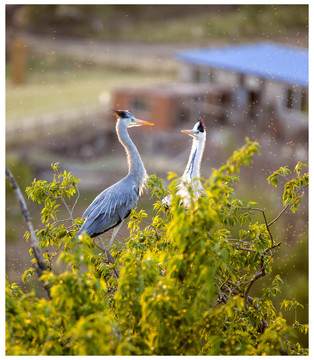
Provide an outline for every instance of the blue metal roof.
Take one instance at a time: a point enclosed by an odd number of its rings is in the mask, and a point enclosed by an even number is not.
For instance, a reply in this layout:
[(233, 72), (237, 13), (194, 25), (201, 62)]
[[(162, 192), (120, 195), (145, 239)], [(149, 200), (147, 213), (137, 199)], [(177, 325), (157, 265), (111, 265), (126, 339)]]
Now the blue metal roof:
[(309, 82), (308, 63), (308, 51), (304, 49), (294, 48), (286, 46), (268, 43), (261, 43), (257, 44), (251, 44), (231, 46), (220, 48), (204, 48), (191, 50), (181, 51), (177, 53), (177, 58), (182, 61), (197, 65), (219, 68), (231, 71), (247, 74), (252, 74), (264, 78), (268, 78), (301, 86), (307, 87)]

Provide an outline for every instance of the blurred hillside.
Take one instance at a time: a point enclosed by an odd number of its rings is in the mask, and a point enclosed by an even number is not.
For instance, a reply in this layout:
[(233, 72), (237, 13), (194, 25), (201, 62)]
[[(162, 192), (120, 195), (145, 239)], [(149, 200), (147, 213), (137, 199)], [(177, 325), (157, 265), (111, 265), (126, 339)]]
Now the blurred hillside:
[(303, 34), (307, 32), (308, 16), (308, 10), (307, 5), (152, 5), (7, 5), (6, 10), (7, 21), (6, 26), (7, 33), (18, 31), (24, 31), (39, 35), (53, 35), (57, 37), (86, 37), (95, 39), (121, 41), (137, 41), (147, 43), (161, 42), (165, 43), (192, 42), (203, 42), (207, 45), (213, 41), (241, 41), (249, 39), (268, 39), (281, 38), (281, 41), (290, 41), (295, 37), (299, 37), (299, 46), (307, 46), (307, 41), (302, 41)]

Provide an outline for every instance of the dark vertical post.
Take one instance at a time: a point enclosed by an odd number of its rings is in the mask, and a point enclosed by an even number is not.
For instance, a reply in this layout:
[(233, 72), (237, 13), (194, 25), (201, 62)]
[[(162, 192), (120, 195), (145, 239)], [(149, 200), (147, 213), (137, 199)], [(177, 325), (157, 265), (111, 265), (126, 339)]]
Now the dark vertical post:
[(15, 85), (19, 85), (25, 83), (26, 79), (26, 74), (27, 52), (27, 45), (25, 41), (21, 39), (15, 39), (12, 45), (11, 51), (12, 73), (12, 81)]

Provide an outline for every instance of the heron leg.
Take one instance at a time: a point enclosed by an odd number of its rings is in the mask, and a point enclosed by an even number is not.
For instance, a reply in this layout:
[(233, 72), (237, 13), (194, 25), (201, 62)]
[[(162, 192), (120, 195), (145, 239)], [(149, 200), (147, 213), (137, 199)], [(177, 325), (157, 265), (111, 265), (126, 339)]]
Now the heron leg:
[(109, 251), (116, 236), (123, 222), (122, 220), (113, 230), (113, 232), (110, 241), (106, 250), (105, 251), (106, 254), (111, 264), (112, 263), (113, 265), (114, 261), (114, 260)]
[(95, 247), (99, 249), (104, 252), (105, 252), (105, 248), (104, 244), (101, 239), (99, 235), (97, 238), (98, 238), (101, 245), (100, 247), (98, 243), (97, 245), (96, 238), (93, 238), (92, 241)]
[(109, 261), (109, 262), (113, 264), (114, 262), (114, 260), (112, 256), (108, 250), (106, 249), (102, 240), (100, 237), (100, 236), (97, 237), (101, 245), (100, 247), (98, 243), (97, 245), (96, 238), (93, 238), (93, 242), (94, 246), (101, 250), (101, 251), (105, 253)]
[[(96, 238), (92, 238), (94, 239), (92, 240), (95, 247), (96, 247), (105, 253), (110, 263), (114, 264), (114, 260), (112, 256), (106, 249), (102, 240), (100, 236), (96, 237), (98, 238), (101, 245), (101, 246), (98, 245), (96, 241)], [(113, 266), (113, 270), (116, 278), (119, 278), (119, 275), (116, 269)]]
[[(107, 256), (110, 263), (113, 264), (114, 264), (114, 260), (112, 256), (109, 251), (114, 240), (123, 222), (122, 220), (121, 223), (116, 226), (113, 230), (113, 232), (110, 241), (106, 250), (105, 249), (106, 256)], [(116, 269), (113, 266), (114, 273), (116, 278), (119, 278), (119, 275)]]
[(100, 236), (98, 236), (99, 241), (103, 249), (105, 249), (105, 246)]

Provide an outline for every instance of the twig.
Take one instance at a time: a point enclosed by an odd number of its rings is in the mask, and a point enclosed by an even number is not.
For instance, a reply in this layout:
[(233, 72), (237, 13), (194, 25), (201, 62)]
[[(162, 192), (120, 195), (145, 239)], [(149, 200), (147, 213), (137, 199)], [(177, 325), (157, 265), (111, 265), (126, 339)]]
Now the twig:
[(230, 295), (232, 295), (232, 290), (228, 287), (227, 282), (229, 281), (230, 277), (229, 275), (228, 279), (224, 282), (222, 282), (218, 276), (217, 274), (216, 276), (221, 285), (220, 287), (221, 291), (223, 287), (226, 287), (228, 290)]
[[(291, 206), (291, 204), (287, 204), (278, 214), (273, 220), (266, 225), (268, 229), (268, 227), (269, 227), (278, 220), (283, 213)], [(307, 187), (309, 185), (306, 185), (296, 191), (296, 193), (297, 195)]]
[(238, 239), (227, 239), (227, 241), (234, 242), (239, 242), (243, 244), (247, 245), (251, 244), (249, 242)]
[(290, 204), (289, 204), (285, 206), (279, 213), (268, 225), (269, 226), (270, 226), (277, 221), (282, 214), (290, 207)]
[[(242, 210), (248, 210), (259, 211), (262, 213), (266, 227), (270, 237), (272, 246), (270, 247), (272, 248), (277, 246), (279, 245), (274, 244), (274, 242), (272, 234), (270, 230), (270, 226), (276, 222), (281, 216), (291, 205), (292, 204), (287, 204), (278, 214), (273, 220), (268, 223), (267, 220), (266, 215), (263, 209), (257, 208), (240, 207), (239, 209)], [(307, 187), (307, 186), (308, 185), (304, 186), (297, 191), (296, 190), (296, 194), (298, 194), (302, 191)], [(236, 241), (236, 239), (229, 239), (229, 241)]]
[(73, 217), (72, 211), (71, 211), (66, 202), (63, 196), (61, 195), (62, 196), (58, 196), (60, 197), (68, 212), (70, 216), (70, 219), (74, 225), (75, 224), (77, 227), (78, 225), (75, 221)]
[(247, 248), (243, 248), (243, 247), (236, 246), (236, 249), (239, 250), (251, 252), (255, 252), (256, 250), (251, 249)]
[(271, 232), (269, 228), (269, 225), (267, 221), (266, 215), (263, 209), (257, 208), (250, 208), (246, 207), (242, 207), (238, 209), (243, 210), (249, 210), (258, 211), (262, 213), (264, 220), (265, 225), (269, 234), (271, 241), (272, 246), (274, 243), (273, 237)]
[(246, 310), (248, 306), (248, 295), (251, 288), (256, 281), (261, 277), (266, 275), (264, 264), (264, 257), (262, 254), (261, 261), (261, 267), (258, 273), (257, 271), (253, 278), (249, 283), (244, 295), (244, 303)]
[(267, 253), (269, 251), (271, 255), (272, 258), (272, 255), (273, 257), (272, 252), (271, 250), (275, 248), (280, 246), (281, 244), (281, 242), (277, 242), (279, 243), (274, 244), (270, 247), (264, 250), (262, 253), (263, 254)]
[[(221, 284), (221, 290), (224, 286), (227, 289), (230, 295), (239, 295), (239, 291), (236, 290), (236, 288), (250, 282), (248, 282), (241, 284), (238, 285), (233, 283), (234, 282), (230, 282), (231, 284), (232, 285), (236, 287), (233, 289), (232, 289), (226, 284), (228, 281), (227, 279), (227, 281), (223, 283), (216, 274), (218, 280)], [(247, 295), (247, 301), (251, 303), (256, 310), (259, 310), (259, 308), (258, 304), (254, 303), (254, 298), (251, 298), (253, 297)], [(223, 296), (219, 301), (217, 304), (217, 305), (223, 301), (225, 301), (226, 297), (228, 298), (229, 297), (225, 294), (227, 296)], [(241, 297), (244, 297), (244, 295), (240, 294)]]
[(75, 201), (72, 207), (71, 214), (73, 214), (74, 209), (77, 203), (80, 196), (80, 194), (79, 189), (75, 186), (77, 192), (77, 196)]
[(97, 238), (93, 238), (92, 241), (94, 246), (99, 249), (103, 252), (105, 253), (105, 249), (106, 250), (102, 241), (100, 237), (101, 236), (96, 237), (98, 238), (101, 244), (101, 246), (97, 244), (96, 239)]
[[(33, 250), (34, 255), (37, 261), (37, 266), (35, 268), (39, 277), (44, 273), (42, 272), (47, 270), (47, 267), (44, 261), (42, 250), (40, 249), (37, 237), (35, 233), (34, 229), (26, 203), (22, 193), (16, 181), (8, 167), (6, 165), (6, 176), (18, 200), (21, 210), (24, 219), (29, 230), (31, 242), (31, 246)], [(44, 286), (50, 298), (50, 289), (45, 285)]]

